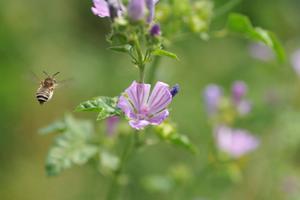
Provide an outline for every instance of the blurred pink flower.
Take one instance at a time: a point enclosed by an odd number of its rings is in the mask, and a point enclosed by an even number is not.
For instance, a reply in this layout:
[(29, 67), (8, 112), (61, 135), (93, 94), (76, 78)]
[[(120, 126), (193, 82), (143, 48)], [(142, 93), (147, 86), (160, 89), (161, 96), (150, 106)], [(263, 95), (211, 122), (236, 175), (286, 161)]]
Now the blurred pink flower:
[(261, 43), (253, 43), (249, 45), (249, 51), (251, 56), (256, 59), (264, 61), (269, 61), (274, 59), (274, 54), (270, 48), (265, 45)]
[(249, 113), (250, 112), (252, 107), (250, 102), (244, 98), (247, 93), (248, 88), (245, 82), (241, 81), (235, 81), (232, 87), (232, 99), (238, 113), (243, 116)]
[(247, 91), (247, 84), (246, 86), (245, 82), (241, 81), (235, 81), (232, 86), (232, 96), (234, 101), (237, 102), (241, 101), (242, 98), (246, 95)]
[(168, 117), (169, 113), (167, 106), (171, 103), (172, 99), (172, 95), (168, 84), (161, 82), (157, 82), (150, 96), (150, 90), (151, 86), (150, 84), (138, 83), (135, 80), (125, 91), (120, 97), (118, 102), (118, 106), (125, 114), (128, 119), (129, 117), (129, 123), (132, 128), (138, 129), (142, 129), (148, 125), (158, 125), (164, 121)]
[(245, 116), (246, 115), (251, 111), (252, 107), (251, 103), (247, 100), (242, 100), (235, 104), (237, 112), (242, 116)]
[(109, 117), (106, 121), (106, 131), (109, 136), (113, 136), (116, 132), (117, 128), (118, 123), (119, 125), (120, 118), (117, 116), (111, 116), (113, 117)]
[(108, 5), (107, 1), (103, 0), (93, 0), (93, 3), (94, 5), (91, 9), (94, 14), (100, 17), (109, 17), (110, 15), (109, 9), (109, 5)]
[(292, 54), (291, 59), (292, 66), (295, 71), (299, 77), (300, 75), (300, 49), (297, 50)]
[(91, 9), (94, 14), (100, 17), (110, 17), (113, 19), (116, 17), (121, 16), (124, 11), (125, 10), (123, 4), (119, 1), (121, 0), (93, 0), (93, 2), (94, 6)]
[(220, 126), (215, 129), (215, 134), (217, 146), (220, 150), (228, 154), (232, 157), (234, 158), (238, 158), (248, 153), (253, 151), (258, 147), (260, 142), (259, 141), (256, 137), (250, 134), (247, 130), (237, 129), (233, 129), (229, 127), (225, 126)]
[(209, 84), (211, 85), (207, 85), (204, 91), (203, 97), (204, 95), (204, 101), (207, 112), (209, 116), (215, 115), (217, 113), (218, 109), (221, 99), (223, 96), (223, 92), (221, 88), (218, 85), (214, 84)]
[(130, 1), (128, 5), (128, 14), (130, 18), (134, 21), (136, 21), (141, 20), (144, 16), (146, 12), (146, 5), (145, 0), (130, 0)]

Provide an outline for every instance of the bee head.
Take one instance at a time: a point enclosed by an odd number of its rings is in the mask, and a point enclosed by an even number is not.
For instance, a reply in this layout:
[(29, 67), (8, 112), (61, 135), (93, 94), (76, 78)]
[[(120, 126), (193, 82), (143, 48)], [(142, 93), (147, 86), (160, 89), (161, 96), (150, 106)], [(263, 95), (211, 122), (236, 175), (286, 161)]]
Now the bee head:
[(52, 78), (49, 77), (45, 79), (43, 84), (44, 84), (45, 87), (52, 87), (56, 84), (56, 80)]
[(56, 84), (57, 83), (54, 77), (58, 75), (60, 73), (58, 72), (56, 73), (51, 76), (46, 72), (44, 70), (43, 72), (47, 77), (44, 79), (43, 84), (45, 87), (54, 87)]

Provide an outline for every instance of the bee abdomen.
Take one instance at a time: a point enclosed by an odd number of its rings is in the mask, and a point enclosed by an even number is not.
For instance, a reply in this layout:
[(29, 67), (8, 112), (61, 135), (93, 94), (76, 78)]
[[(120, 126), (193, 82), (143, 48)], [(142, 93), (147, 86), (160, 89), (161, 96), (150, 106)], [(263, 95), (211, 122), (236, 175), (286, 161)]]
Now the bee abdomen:
[(52, 92), (48, 90), (44, 90), (40, 91), (37, 91), (36, 96), (37, 99), (40, 104), (43, 104), (50, 100), (52, 95)]

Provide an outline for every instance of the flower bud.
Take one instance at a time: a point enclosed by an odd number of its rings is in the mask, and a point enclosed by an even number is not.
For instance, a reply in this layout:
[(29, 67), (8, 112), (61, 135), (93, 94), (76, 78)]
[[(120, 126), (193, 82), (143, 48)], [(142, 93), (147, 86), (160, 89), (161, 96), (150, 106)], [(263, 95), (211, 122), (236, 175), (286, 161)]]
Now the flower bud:
[(145, 0), (131, 0), (129, 3), (128, 8), (128, 12), (129, 18), (133, 21), (138, 21), (142, 19), (145, 15)]
[(204, 95), (205, 107), (206, 105), (207, 112), (209, 116), (215, 115), (217, 113), (218, 109), (221, 99), (223, 96), (223, 92), (221, 88), (218, 85), (212, 84), (210, 85), (209, 85), (205, 88)]
[(151, 28), (150, 31), (150, 35), (154, 37), (157, 36), (161, 35), (161, 30), (159, 25), (158, 24), (154, 24)]
[(242, 98), (246, 95), (247, 91), (247, 85), (242, 81), (237, 81), (233, 84), (232, 89), (232, 94), (234, 102), (240, 102)]
[(180, 90), (179, 84), (175, 84), (171, 89), (170, 92), (173, 98), (176, 96), (174, 95), (178, 95), (177, 94)]

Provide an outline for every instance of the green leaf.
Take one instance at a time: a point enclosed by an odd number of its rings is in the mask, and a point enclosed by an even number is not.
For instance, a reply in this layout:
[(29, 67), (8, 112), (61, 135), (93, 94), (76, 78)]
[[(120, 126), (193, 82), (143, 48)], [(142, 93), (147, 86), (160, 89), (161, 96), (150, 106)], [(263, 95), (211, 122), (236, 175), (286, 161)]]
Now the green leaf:
[(62, 121), (57, 121), (51, 124), (46, 127), (42, 128), (37, 132), (42, 135), (46, 135), (54, 132), (61, 132), (65, 131), (66, 127), (65, 123)]
[(152, 54), (152, 55), (161, 56), (166, 56), (174, 59), (179, 60), (176, 54), (173, 53), (165, 50), (159, 49), (157, 49), (153, 51)]
[(101, 151), (99, 163), (100, 165), (100, 169), (103, 174), (111, 174), (119, 169), (120, 165), (120, 158), (115, 155), (109, 152), (105, 151), (103, 151), (102, 153)]
[[(67, 114), (61, 122), (65, 128), (62, 132), (62, 134), (56, 137), (52, 146), (51, 146), (47, 156), (46, 163), (46, 171), (48, 175), (56, 175), (64, 170), (69, 168), (75, 165), (82, 165), (86, 163), (99, 152), (99, 147), (96, 145), (89, 142), (92, 139), (94, 132), (92, 124), (90, 121), (82, 120), (77, 120)], [(55, 128), (51, 130), (56, 131)]]
[(264, 29), (259, 27), (253, 27), (248, 17), (240, 14), (235, 13), (231, 13), (233, 14), (230, 14), (227, 22), (227, 29), (232, 32), (241, 34), (246, 37), (252, 40), (256, 41), (261, 42), (273, 50), (273, 51), (276, 55), (277, 59), (281, 62), (285, 60), (285, 53), (284, 49), (279, 41), (273, 32)]
[(88, 111), (99, 112), (97, 119), (98, 120), (102, 120), (109, 117), (113, 116), (117, 116), (121, 115), (121, 111), (117, 106), (118, 97), (112, 97), (114, 98), (108, 97), (98, 97), (91, 100), (89, 100), (82, 103), (74, 110), (78, 112), (83, 111)]
[(123, 45), (121, 45), (109, 47), (109, 49), (117, 52), (126, 52), (124, 53), (130, 52), (130, 51), (132, 47), (131, 45), (127, 44)]
[(227, 27), (230, 31), (239, 33), (244, 34), (248, 34), (252, 32), (253, 31), (253, 27), (251, 23), (251, 22), (248, 17), (240, 14), (235, 13), (231, 13), (233, 14), (230, 14), (227, 22)]
[(183, 147), (190, 150), (195, 153), (196, 149), (195, 148), (192, 144), (187, 136), (182, 134), (175, 134), (170, 137), (170, 142), (175, 145), (182, 147)]
[(194, 154), (196, 151), (196, 149), (187, 136), (182, 134), (179, 134), (176, 129), (174, 125), (170, 123), (166, 122), (163, 123), (155, 128), (155, 131), (158, 137), (163, 141), (169, 142), (170, 143), (176, 146), (184, 148), (193, 152)]
[(175, 184), (173, 180), (169, 177), (168, 176), (154, 175), (149, 175), (151, 176), (147, 176), (142, 179), (142, 184), (144, 188), (151, 192), (162, 192), (167, 193), (174, 188)]

